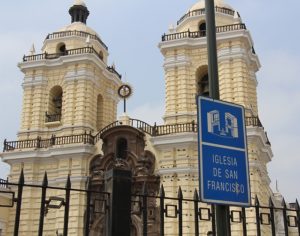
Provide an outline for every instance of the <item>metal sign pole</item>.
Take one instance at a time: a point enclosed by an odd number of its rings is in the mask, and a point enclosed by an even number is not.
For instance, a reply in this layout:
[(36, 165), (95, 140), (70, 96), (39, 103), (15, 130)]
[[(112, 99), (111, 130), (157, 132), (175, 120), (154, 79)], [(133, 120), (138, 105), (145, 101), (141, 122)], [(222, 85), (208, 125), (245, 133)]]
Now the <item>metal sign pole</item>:
[[(217, 56), (216, 35), (215, 12), (214, 0), (205, 0), (206, 20), (206, 31), (207, 39), (208, 61), (209, 88), (210, 96), (211, 98), (219, 100), (219, 90), (218, 69)], [(216, 216), (217, 236), (229, 236), (230, 234), (229, 207), (224, 205), (216, 205)]]

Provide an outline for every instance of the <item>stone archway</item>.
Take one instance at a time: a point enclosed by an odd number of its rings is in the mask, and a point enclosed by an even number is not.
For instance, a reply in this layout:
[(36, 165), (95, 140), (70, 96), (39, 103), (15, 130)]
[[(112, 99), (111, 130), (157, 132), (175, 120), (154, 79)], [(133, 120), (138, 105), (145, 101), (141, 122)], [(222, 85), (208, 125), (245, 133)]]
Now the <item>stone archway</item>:
[[(102, 150), (103, 154), (95, 156), (90, 163), (90, 190), (103, 191), (106, 189), (106, 183), (105, 176), (107, 172), (113, 168), (123, 169), (131, 171), (132, 177), (131, 194), (134, 195), (142, 194), (142, 190), (145, 183), (147, 186), (148, 193), (154, 195), (158, 193), (160, 181), (158, 176), (154, 174), (156, 159), (154, 154), (148, 150), (145, 150), (145, 134), (139, 130), (129, 126), (118, 126), (110, 129), (101, 134), (101, 138), (103, 141)], [(131, 229), (131, 235), (136, 236), (141, 235), (142, 225), (142, 211), (135, 211), (132, 206), (131, 215), (132, 224)], [(105, 235), (105, 220), (100, 220), (99, 215), (91, 213), (92, 223), (90, 227), (92, 236)], [(155, 201), (149, 199), (148, 201), (149, 211), (155, 211), (157, 207)], [(148, 224), (152, 226), (158, 224), (159, 218), (151, 216), (148, 220)], [(157, 231), (157, 227), (151, 227), (151, 235), (159, 235)], [(92, 195), (91, 199), (95, 202), (96, 196)], [(136, 200), (133, 196), (132, 199)]]

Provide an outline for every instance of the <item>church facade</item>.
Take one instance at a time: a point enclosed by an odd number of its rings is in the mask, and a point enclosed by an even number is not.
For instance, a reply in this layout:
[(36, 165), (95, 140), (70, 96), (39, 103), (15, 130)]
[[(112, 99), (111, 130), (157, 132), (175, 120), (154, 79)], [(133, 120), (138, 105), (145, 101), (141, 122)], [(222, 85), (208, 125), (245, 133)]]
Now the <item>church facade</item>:
[[(18, 141), (5, 141), (2, 160), (12, 166), (8, 181), (16, 184), (23, 169), (26, 182), (30, 184), (41, 184), (46, 171), (49, 185), (64, 187), (68, 174), (73, 188), (106, 191), (105, 173), (117, 166), (132, 172), (132, 193), (141, 195), (143, 186), (147, 184), (149, 194), (158, 195), (160, 186), (164, 186), (165, 196), (177, 198), (179, 185), (185, 198), (193, 200), (194, 190), (198, 188), (198, 148), (196, 95), (209, 96), (205, 14), (204, 0), (197, 1), (172, 28), (162, 36), (159, 48), (164, 59), (165, 85), (165, 100), (164, 125), (151, 126), (142, 121), (134, 119), (125, 114), (117, 119), (117, 105), (120, 99), (130, 95), (130, 85), (123, 95), (121, 89), (124, 84), (114, 66), (108, 65), (108, 48), (95, 31), (87, 26), (89, 10), (83, 1), (77, 0), (69, 10), (71, 17), (71, 24), (47, 36), (40, 54), (33, 51), (19, 63), (20, 70), (24, 73), (23, 88), (23, 107)], [(221, 0), (216, 0), (215, 5), (220, 93), (220, 99), (244, 106), (248, 147), (249, 168), (252, 205), (257, 195), (262, 205), (268, 205), (270, 197), (276, 202), (278, 200), (271, 190), (267, 167), (273, 156), (270, 142), (259, 119), (257, 99), (257, 82), (256, 73), (261, 66), (254, 48), (254, 43), (250, 33), (237, 11)], [(33, 188), (25, 188), (23, 196), (22, 214), (19, 235), (36, 235), (39, 216), (40, 190)], [(70, 208), (69, 227), (69, 235), (84, 235), (84, 228), (86, 198), (84, 194), (73, 194)], [(63, 214), (59, 211), (50, 211), (45, 218), (44, 235), (52, 235), (62, 229)], [(153, 211), (149, 217), (149, 235), (159, 235), (158, 201), (153, 200), (148, 203)], [(7, 211), (0, 218), (3, 235), (13, 235), (15, 210)], [(195, 218), (189, 213), (193, 206), (187, 203), (184, 207), (183, 235), (194, 235), (193, 223)], [(90, 235), (105, 235), (105, 219), (91, 213)], [(132, 214), (132, 235), (142, 235), (142, 217), (138, 214)], [(166, 218), (165, 227), (165, 235), (178, 235), (176, 220)], [(256, 235), (255, 212), (248, 210), (248, 235)], [(209, 223), (202, 222), (200, 234), (204, 235), (212, 229)], [(232, 235), (241, 235), (242, 229), (240, 225), (232, 226)], [(47, 195), (59, 196), (62, 194), (59, 190), (50, 190)], [(262, 227), (263, 235), (271, 235), (270, 227)], [(280, 217), (277, 221), (279, 234), (282, 223)]]

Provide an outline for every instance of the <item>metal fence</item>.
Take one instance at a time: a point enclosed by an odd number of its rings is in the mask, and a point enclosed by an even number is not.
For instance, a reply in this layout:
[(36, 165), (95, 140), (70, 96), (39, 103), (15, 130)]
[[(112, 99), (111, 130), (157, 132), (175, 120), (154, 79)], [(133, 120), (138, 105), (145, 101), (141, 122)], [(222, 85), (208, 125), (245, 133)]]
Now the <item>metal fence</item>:
[[(22, 140), (16, 141), (7, 141), (5, 138), (3, 145), (3, 152), (13, 151), (17, 149), (42, 148), (46, 148), (51, 147), (56, 145), (77, 144), (79, 143), (84, 144), (89, 144), (94, 145), (101, 139), (101, 135), (109, 129), (113, 127), (120, 126), (123, 124), (119, 121), (115, 121), (102, 129), (94, 136), (90, 133), (86, 133), (77, 135), (63, 136), (57, 137), (54, 135), (47, 139), (43, 139), (39, 136), (35, 139)], [(140, 120), (134, 119), (130, 119), (130, 126), (138, 129), (152, 136), (158, 136), (181, 133), (190, 132), (197, 133), (197, 123), (194, 122), (178, 124), (168, 125), (157, 125), (155, 124), (152, 126)], [(258, 117), (245, 117), (246, 125), (247, 126), (263, 127)], [(267, 144), (271, 145), (270, 144), (269, 140), (267, 140)]]
[[(189, 199), (185, 198), (180, 187), (177, 191), (177, 197), (171, 197), (165, 196), (165, 192), (162, 185), (158, 195), (152, 195), (148, 194), (146, 185), (139, 194), (132, 194), (131, 213), (128, 217), (131, 219), (133, 214), (139, 215), (141, 220), (140, 225), (141, 230), (140, 234), (136, 233), (132, 235), (157, 235), (163, 236), (169, 234), (166, 229), (166, 224), (171, 224), (176, 226), (176, 234), (171, 234), (180, 236), (185, 235), (187, 224), (189, 229), (189, 235), (205, 235), (202, 228), (203, 224), (207, 225), (211, 234), (216, 235), (215, 222), (216, 224), (215, 206), (203, 203), (199, 199), (198, 191), (194, 190), (194, 199)], [(102, 214), (109, 219), (110, 199), (111, 194), (107, 192), (95, 191), (84, 189), (73, 189), (71, 183), (69, 175), (64, 187), (49, 186), (48, 181), (47, 174), (45, 173), (42, 185), (26, 184), (22, 170), (18, 183), (14, 183), (4, 180), (0, 180), (0, 192), (2, 196), (6, 194), (9, 201), (5, 204), (0, 204), (0, 208), (5, 207), (15, 208), (15, 214), (13, 236), (19, 236), (20, 222), (26, 218), (21, 218), (24, 198), (23, 193), (27, 188), (39, 189), (40, 197), (40, 201), (38, 223), (36, 221), (38, 235), (42, 236), (44, 232), (44, 222), (49, 211), (58, 209), (63, 210), (63, 227), (61, 228), (62, 234), (57, 233), (57, 235), (67, 236), (69, 231), (70, 207), (72, 207), (71, 198), (72, 194), (83, 194), (85, 199), (83, 206), (85, 214), (82, 219), (84, 227), (84, 236), (90, 236), (90, 228), (95, 219), (91, 219), (97, 212)], [(275, 206), (274, 201), (270, 198), (268, 206), (262, 206), (256, 196), (256, 198), (253, 205), (246, 208), (242, 207), (230, 206), (229, 216), (230, 222), (229, 227), (239, 226), (239, 235), (247, 236), (250, 223), (256, 226), (254, 230), (256, 235), (277, 235), (279, 228), (278, 215), (282, 223), (282, 234), (287, 235), (300, 235), (300, 208), (297, 200), (292, 206), (287, 206), (286, 202), (283, 200), (280, 207)], [(155, 234), (149, 232), (149, 226), (152, 221), (157, 226)], [(55, 196), (50, 195), (51, 190), (59, 190), (62, 194)], [(106, 206), (99, 212), (99, 202)], [(187, 223), (186, 216), (193, 219)], [(71, 217), (77, 217), (74, 211)], [(253, 213), (250, 220), (249, 212)], [(150, 201), (156, 204), (149, 205)], [(270, 233), (265, 234), (266, 230)], [(185, 206), (189, 206), (188, 210)]]

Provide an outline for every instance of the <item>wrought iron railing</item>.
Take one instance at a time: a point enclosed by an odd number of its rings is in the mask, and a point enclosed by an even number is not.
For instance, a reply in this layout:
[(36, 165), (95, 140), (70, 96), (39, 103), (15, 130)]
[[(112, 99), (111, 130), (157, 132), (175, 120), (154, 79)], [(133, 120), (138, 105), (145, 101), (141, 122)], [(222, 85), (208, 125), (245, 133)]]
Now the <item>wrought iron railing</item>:
[(117, 72), (113, 66), (108, 66), (107, 69), (109, 71), (112, 73), (116, 74), (119, 78), (120, 80), (122, 77), (122, 75)]
[(8, 188), (8, 183), (7, 185), (8, 181), (0, 178), (0, 188)]
[(46, 111), (45, 116), (45, 121), (46, 123), (60, 121), (61, 119), (61, 114), (48, 114)]
[(24, 140), (16, 141), (8, 141), (4, 140), (3, 152), (12, 151), (18, 149), (31, 149), (48, 148), (52, 146), (58, 145), (75, 144), (89, 144), (93, 145), (94, 143), (94, 137), (93, 135), (84, 133), (86, 134), (77, 135), (63, 136), (57, 137), (53, 135), (50, 139), (42, 139), (39, 136), (35, 139)]
[(51, 59), (56, 59), (63, 56), (75, 55), (86, 54), (95, 54), (100, 60), (101, 58), (101, 57), (97, 51), (92, 47), (82, 47), (84, 48), (79, 48), (67, 50), (64, 52), (54, 53), (50, 54), (46, 52), (41, 54), (31, 55), (22, 57), (24, 62), (35, 61)]
[(81, 31), (73, 30), (75, 31), (68, 31), (56, 32), (47, 35), (46, 39), (54, 39), (66, 37), (75, 36), (86, 38), (87, 38), (89, 35), (90, 39), (97, 40), (107, 51), (108, 49), (108, 48), (102, 40), (96, 35)]
[[(76, 144), (80, 143), (87, 144), (96, 144), (101, 138), (101, 134), (110, 129), (117, 126), (124, 125), (119, 121), (115, 121), (102, 129), (94, 136), (90, 133), (88, 134), (86, 133), (78, 135), (65, 136), (57, 137), (53, 135), (50, 139), (41, 139), (41, 137), (37, 137), (36, 139), (25, 140), (15, 141), (7, 141), (5, 138), (4, 143), (3, 152), (12, 151), (16, 149), (42, 148), (47, 148), (51, 146), (57, 145)], [(156, 124), (152, 126), (147, 123), (140, 120), (134, 119), (130, 119), (129, 126), (136, 128), (152, 136), (159, 136), (173, 134), (189, 132), (197, 132), (197, 124), (194, 122), (178, 124), (166, 125), (156, 125)], [(263, 127), (258, 117), (246, 117), (245, 122), (246, 126), (250, 126)], [(270, 144), (269, 140), (267, 138), (267, 144)]]
[[(71, 177), (67, 176), (65, 187), (61, 187), (48, 185), (48, 181), (47, 174), (44, 175), (43, 183), (39, 185), (26, 183), (23, 171), (22, 170), (18, 183), (6, 182), (5, 185), (16, 190), (4, 190), (1, 193), (11, 199), (7, 204), (0, 205), (0, 207), (8, 207), (15, 212), (15, 218), (13, 224), (13, 231), (11, 235), (18, 235), (20, 230), (20, 219), (25, 223), (27, 218), (22, 218), (22, 208), (28, 207), (28, 201), (23, 193), (28, 189), (35, 189), (35, 196), (40, 198), (39, 204), (36, 209), (39, 213), (35, 228), (30, 230), (38, 231), (39, 235), (43, 235), (44, 221), (49, 211), (56, 211), (61, 209), (61, 225), (58, 230), (62, 235), (67, 236), (73, 225), (69, 224), (69, 214), (74, 206), (72, 200), (77, 194), (85, 197), (86, 201), (81, 205), (82, 211), (77, 210), (72, 212), (72, 217), (77, 217), (82, 220), (84, 235), (89, 235), (92, 224), (94, 221), (95, 214), (100, 214), (105, 218), (103, 227), (113, 224), (117, 226), (118, 222), (112, 222), (113, 218), (108, 213), (113, 206), (116, 213), (123, 210), (123, 206), (114, 206), (110, 205), (112, 196), (109, 192), (92, 191), (88, 187), (85, 189), (78, 189), (72, 188)], [(139, 218), (140, 220), (137, 226), (141, 229), (141, 236), (153, 235), (153, 230), (155, 230), (155, 235), (168, 235), (165, 225), (172, 223), (173, 227), (176, 227), (177, 235), (181, 236), (185, 235), (185, 229), (189, 228), (190, 235), (199, 236), (202, 231), (206, 228), (205, 236), (209, 231), (214, 236), (216, 235), (216, 222), (215, 205), (207, 204), (201, 201), (197, 190), (194, 191), (193, 198), (185, 198), (183, 190), (179, 186), (174, 197), (166, 196), (163, 185), (160, 189), (159, 194), (151, 193), (150, 195), (147, 191), (147, 185), (145, 184), (142, 191), (138, 193), (131, 193), (131, 210), (123, 217), (130, 219), (133, 215)], [(280, 201), (269, 198), (269, 204), (262, 205), (256, 195), (249, 207), (245, 207), (229, 206), (228, 231), (231, 232), (232, 226), (235, 227), (234, 232), (242, 236), (246, 236), (250, 231), (258, 236), (267, 235), (276, 235), (278, 231), (282, 231), (282, 235), (300, 235), (300, 207), (297, 200), (292, 204), (287, 204), (285, 200)], [(61, 193), (56, 196), (51, 194), (51, 190), (56, 190), (52, 192)], [(102, 211), (98, 211), (100, 201), (104, 207), (100, 207)], [(58, 228), (49, 228), (53, 233)], [(85, 217), (80, 216), (83, 210)], [(156, 228), (150, 227), (154, 224)]]
[[(92, 47), (82, 47), (84, 48), (79, 48), (67, 50), (64, 52), (54, 53), (50, 54), (45, 52), (46, 53), (24, 56), (23, 58), (23, 62), (27, 62), (45, 60), (50, 60), (59, 58), (65, 56), (75, 55), (88, 54), (93, 54), (97, 56), (101, 61), (102, 56)], [(112, 73), (116, 74), (121, 80), (122, 75), (118, 73), (114, 67), (109, 67), (109, 65), (106, 69)]]
[[(203, 7), (202, 9), (198, 9), (196, 10), (190, 11), (183, 16), (177, 21), (177, 25), (181, 24), (184, 20), (190, 17), (196, 16), (205, 15), (205, 10)], [(234, 11), (230, 9), (216, 6), (215, 8), (216, 12), (217, 12), (229, 15), (234, 16), (235, 11)]]
[[(190, 38), (199, 38), (204, 37), (206, 36), (205, 31), (193, 31), (195, 32), (187, 31), (183, 31), (185, 32), (181, 32), (172, 34), (164, 34), (162, 37), (162, 41), (169, 41), (181, 39)], [(247, 29), (245, 24), (241, 23), (237, 24), (236, 24), (221, 26), (216, 27), (216, 33), (228, 32), (232, 31), (245, 30)]]

